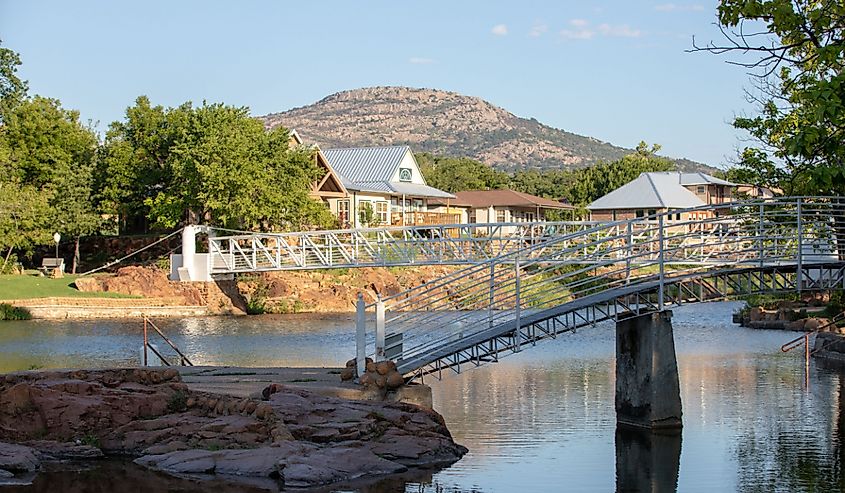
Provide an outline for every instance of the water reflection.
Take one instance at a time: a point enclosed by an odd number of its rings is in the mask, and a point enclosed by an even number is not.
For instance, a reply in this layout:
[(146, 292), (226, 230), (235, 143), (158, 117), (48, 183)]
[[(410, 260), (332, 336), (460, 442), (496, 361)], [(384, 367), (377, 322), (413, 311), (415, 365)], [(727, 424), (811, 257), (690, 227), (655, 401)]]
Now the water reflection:
[(654, 432), (643, 431), (620, 427), (616, 432), (616, 491), (628, 493), (641, 492), (663, 493), (676, 491), (678, 480), (681, 451), (681, 430)]
[[(469, 454), (449, 468), (424, 478), (407, 478), (384, 485), (385, 491), (427, 492), (608, 491), (638, 488), (653, 491), (845, 491), (843, 452), (843, 377), (835, 371), (811, 365), (809, 390), (803, 386), (804, 365), (800, 354), (781, 354), (780, 345), (794, 337), (792, 333), (743, 329), (729, 324), (733, 303), (690, 306), (675, 311), (674, 324), (684, 418), (683, 439), (640, 439), (617, 435), (614, 411), (614, 325), (603, 324), (541, 344), (487, 366), (457, 375), (445, 375), (443, 381), (428, 379), (433, 388), (435, 406), (444, 415), (456, 440), (470, 449)], [(165, 331), (202, 363), (258, 365), (336, 365), (354, 351), (354, 323), (351, 317), (283, 317), (223, 318), (165, 322)], [(49, 366), (106, 366), (137, 361), (140, 333), (137, 323), (107, 322), (32, 323), (0, 324), (0, 371), (24, 368), (33, 363)], [(643, 461), (652, 465), (646, 472), (632, 466)], [(364, 491), (364, 485), (340, 489)]]

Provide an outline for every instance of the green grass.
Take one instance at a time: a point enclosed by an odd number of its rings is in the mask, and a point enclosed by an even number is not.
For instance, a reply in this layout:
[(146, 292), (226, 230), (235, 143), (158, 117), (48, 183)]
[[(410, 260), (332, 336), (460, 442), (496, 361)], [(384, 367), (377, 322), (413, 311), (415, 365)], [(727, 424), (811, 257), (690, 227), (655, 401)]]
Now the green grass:
[(26, 274), (22, 275), (0, 275), (0, 300), (9, 300), (56, 297), (101, 298), (138, 298), (134, 296), (110, 292), (80, 292), (73, 286), (73, 282), (80, 276), (68, 275), (60, 279), (53, 279), (49, 277), (40, 277), (33, 275)]

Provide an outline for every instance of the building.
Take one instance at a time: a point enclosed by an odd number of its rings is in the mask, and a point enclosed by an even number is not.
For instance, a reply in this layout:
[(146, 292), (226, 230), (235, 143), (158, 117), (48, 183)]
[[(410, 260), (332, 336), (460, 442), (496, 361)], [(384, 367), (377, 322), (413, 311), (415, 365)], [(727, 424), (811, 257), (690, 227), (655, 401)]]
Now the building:
[(564, 212), (563, 217), (570, 218), (574, 213), (575, 208), (570, 204), (511, 190), (498, 189), (496, 190), (477, 190), (456, 192), (454, 200), (437, 199), (432, 201), (438, 211), (451, 214), (460, 214), (459, 223), (494, 223), (517, 222), (538, 222), (547, 220), (547, 216), (550, 211)]
[(427, 185), (409, 146), (390, 146), (329, 149), (322, 152), (328, 167), (338, 177), (345, 192), (343, 197), (330, 196), (325, 199), (331, 210), (338, 218), (342, 227), (359, 227), (397, 225), (447, 224), (459, 222), (457, 215), (431, 210), (429, 202), (436, 199), (447, 200), (455, 199), (454, 195)]
[[(736, 184), (702, 173), (664, 172), (643, 173), (637, 178), (596, 200), (587, 206), (592, 221), (614, 221), (649, 216), (657, 213), (708, 205), (729, 204), (733, 199), (732, 190)], [(717, 209), (713, 211), (699, 211), (670, 215), (668, 220), (697, 220), (718, 215), (721, 211)]]
[(777, 195), (782, 195), (783, 191), (779, 189), (747, 184), (738, 184), (735, 190), (735, 194), (739, 197), (746, 197), (750, 199), (769, 199), (773, 198)]
[[(312, 183), (310, 194), (313, 198), (329, 203), (329, 199), (341, 199), (347, 197), (348, 193), (341, 180), (329, 164), (325, 156), (317, 146), (313, 146), (316, 150), (315, 155), (316, 165), (325, 172), (319, 180)], [(289, 143), (291, 147), (304, 145), (302, 139), (295, 130), (291, 130)]]

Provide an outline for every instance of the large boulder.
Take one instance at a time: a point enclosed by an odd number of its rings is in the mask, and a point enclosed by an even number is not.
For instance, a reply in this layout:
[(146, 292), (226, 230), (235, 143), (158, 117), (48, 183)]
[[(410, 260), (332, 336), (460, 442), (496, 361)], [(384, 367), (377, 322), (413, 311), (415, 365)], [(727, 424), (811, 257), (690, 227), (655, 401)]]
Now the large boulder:
[(41, 462), (35, 449), (26, 446), (0, 442), (0, 469), (13, 473), (20, 473), (37, 471), (40, 467)]

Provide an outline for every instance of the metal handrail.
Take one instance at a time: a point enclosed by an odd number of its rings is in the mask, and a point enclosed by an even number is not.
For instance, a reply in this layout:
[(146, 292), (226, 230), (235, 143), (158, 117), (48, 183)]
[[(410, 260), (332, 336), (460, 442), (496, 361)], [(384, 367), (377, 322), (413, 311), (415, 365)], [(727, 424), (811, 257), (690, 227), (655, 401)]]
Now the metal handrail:
[(144, 343), (143, 366), (148, 366), (149, 360), (147, 350), (151, 351), (167, 366), (172, 366), (170, 362), (151, 344), (149, 343), (148, 332), (148, 326), (152, 328), (178, 355), (180, 358), (180, 366), (194, 366), (187, 356), (180, 351), (176, 345), (146, 316), (143, 316), (143, 331)]
[[(804, 334), (782, 345), (781, 348), (781, 352), (788, 352), (799, 347), (807, 342), (809, 336), (820, 332), (824, 332), (828, 327), (835, 326), (841, 321), (845, 320), (845, 312), (844, 312), (837, 315), (826, 324), (822, 325), (811, 331), (808, 331)], [(811, 354), (819, 351), (817, 350), (812, 350)]]
[[(595, 224), (532, 244), (465, 267), (431, 282), (369, 304), (359, 303), (359, 311), (375, 310), (377, 315), (372, 354), (383, 357), (385, 337), (389, 334), (402, 336), (402, 347), (396, 358), (405, 360), (437, 349), (445, 344), (470, 338), (493, 327), (505, 326), (544, 309), (624, 287), (630, 293), (655, 288), (657, 293), (651, 309), (659, 310), (681, 292), (671, 285), (679, 278), (705, 274), (710, 270), (726, 267), (773, 268), (793, 268), (795, 289), (804, 289), (804, 267), (824, 262), (842, 263), (845, 258), (841, 249), (845, 216), (838, 198), (798, 198), (781, 199), (724, 204), (661, 213), (644, 218)], [(723, 212), (730, 209), (730, 214), (669, 222), (668, 218), (678, 213), (715, 210)], [(366, 321), (357, 330), (366, 337)]]

